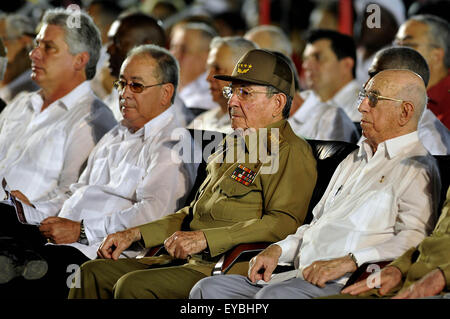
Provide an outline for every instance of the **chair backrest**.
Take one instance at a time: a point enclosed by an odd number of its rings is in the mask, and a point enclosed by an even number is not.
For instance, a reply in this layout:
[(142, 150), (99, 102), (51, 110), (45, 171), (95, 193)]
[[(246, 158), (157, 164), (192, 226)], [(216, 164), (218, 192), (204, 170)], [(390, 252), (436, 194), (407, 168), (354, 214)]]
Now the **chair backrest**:
[(317, 162), (317, 181), (309, 205), (307, 214), (304, 223), (310, 223), (313, 217), (312, 212), (313, 209), (321, 198), (327, 187), (335, 170), (339, 164), (344, 158), (358, 147), (356, 144), (339, 141), (329, 141), (306, 139), (312, 148), (313, 154)]
[(438, 216), (439, 214), (440, 216), (442, 207), (446, 198), (446, 194), (450, 184), (450, 155), (434, 155), (435, 160), (436, 158), (441, 179), (441, 186), (440, 201), (438, 205)]
[(192, 129), (188, 129), (191, 136), (198, 147), (203, 153), (194, 155), (195, 160), (201, 160), (197, 170), (197, 176), (193, 186), (185, 202), (185, 206), (188, 206), (194, 199), (197, 191), (200, 186), (203, 182), (206, 177), (207, 158), (216, 151), (217, 147), (222, 140), (225, 136), (225, 134), (220, 132), (203, 130)]

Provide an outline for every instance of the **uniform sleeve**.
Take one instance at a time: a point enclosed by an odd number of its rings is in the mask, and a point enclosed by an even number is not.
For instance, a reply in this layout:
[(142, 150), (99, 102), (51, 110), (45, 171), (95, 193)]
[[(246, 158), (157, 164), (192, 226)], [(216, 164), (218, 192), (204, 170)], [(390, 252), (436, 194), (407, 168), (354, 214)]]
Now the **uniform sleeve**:
[(140, 231), (146, 247), (147, 248), (162, 244), (165, 240), (175, 232), (180, 230), (184, 219), (188, 216), (189, 212), (190, 206), (186, 206), (175, 213), (166, 216), (158, 220), (139, 226)]
[(207, 239), (209, 250), (212, 257), (225, 252), (239, 244), (265, 241), (270, 242), (276, 242), (295, 232), (298, 226), (303, 223), (317, 178), (316, 162), (309, 147), (305, 146), (301, 149), (293, 149), (287, 143), (280, 146), (278, 170), (273, 174), (260, 174), (262, 183), (264, 200), (264, 210), (261, 218), (237, 222), (229, 226), (213, 228), (203, 230)]
[(398, 268), (402, 273), (403, 277), (407, 277), (406, 276), (413, 262), (413, 256), (417, 253), (417, 249), (416, 247), (412, 247), (408, 250), (401, 256), (388, 265), (389, 266), (394, 266)]

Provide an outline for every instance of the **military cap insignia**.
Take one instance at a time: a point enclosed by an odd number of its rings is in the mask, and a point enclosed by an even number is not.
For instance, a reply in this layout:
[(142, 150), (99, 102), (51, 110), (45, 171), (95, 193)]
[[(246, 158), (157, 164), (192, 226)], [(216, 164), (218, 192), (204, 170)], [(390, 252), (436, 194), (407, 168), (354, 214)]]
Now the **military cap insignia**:
[(253, 182), (255, 178), (257, 173), (246, 167), (241, 164), (239, 164), (233, 172), (231, 176), (231, 178), (242, 184), (246, 186), (248, 186)]
[(239, 63), (238, 66), (237, 72), (241, 74), (244, 74), (248, 72), (252, 67), (252, 65), (250, 64)]

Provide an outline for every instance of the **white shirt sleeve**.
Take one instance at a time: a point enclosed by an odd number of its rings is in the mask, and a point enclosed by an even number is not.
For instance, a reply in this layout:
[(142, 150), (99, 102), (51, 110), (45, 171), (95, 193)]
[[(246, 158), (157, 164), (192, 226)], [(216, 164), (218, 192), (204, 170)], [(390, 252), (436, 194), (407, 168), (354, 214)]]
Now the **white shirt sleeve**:
[(190, 183), (189, 176), (183, 164), (179, 164), (170, 159), (178, 156), (175, 151), (170, 149), (165, 146), (161, 146), (157, 152), (151, 152), (152, 159), (146, 174), (136, 190), (137, 201), (129, 208), (119, 212), (97, 217), (84, 219), (85, 230), (88, 240), (93, 243), (101, 240), (109, 234), (140, 225), (152, 220), (156, 220), (168, 214), (175, 212), (182, 203), (178, 203), (185, 197), (186, 190), (190, 188)]

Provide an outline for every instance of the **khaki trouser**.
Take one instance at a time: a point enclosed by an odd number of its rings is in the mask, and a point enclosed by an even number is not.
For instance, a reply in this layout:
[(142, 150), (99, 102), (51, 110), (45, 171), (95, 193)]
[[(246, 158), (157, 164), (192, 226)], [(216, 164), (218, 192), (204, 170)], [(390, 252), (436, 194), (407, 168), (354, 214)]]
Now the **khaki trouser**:
[(159, 257), (151, 257), (138, 260), (134, 259), (121, 259), (117, 261), (109, 260), (92, 260), (82, 265), (81, 270), (80, 287), (71, 289), (69, 293), (69, 298), (89, 298), (87, 299), (99, 298), (103, 299), (110, 298), (159, 298), (163, 299), (178, 298), (188, 298), (190, 290), (194, 286), (196, 282), (206, 277), (211, 273), (214, 263), (191, 259), (190, 261), (181, 265), (174, 265), (170, 263), (165, 265), (156, 264), (150, 265), (151, 261)]

